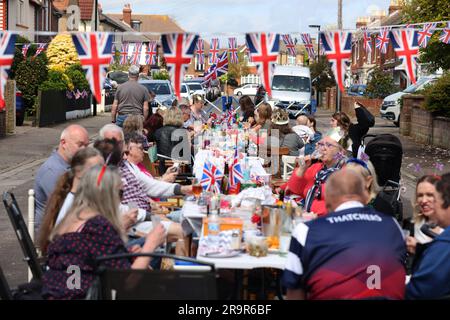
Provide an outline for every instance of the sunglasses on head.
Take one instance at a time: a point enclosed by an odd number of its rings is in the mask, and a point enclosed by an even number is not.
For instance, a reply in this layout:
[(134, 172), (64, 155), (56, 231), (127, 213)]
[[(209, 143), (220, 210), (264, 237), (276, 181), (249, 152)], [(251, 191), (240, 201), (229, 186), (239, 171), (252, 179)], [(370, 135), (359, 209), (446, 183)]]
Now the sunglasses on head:
[(357, 164), (361, 166), (366, 169), (369, 173), (371, 176), (372, 174), (366, 162), (363, 161), (359, 159), (355, 158), (351, 158), (346, 161), (346, 164), (353, 163)]

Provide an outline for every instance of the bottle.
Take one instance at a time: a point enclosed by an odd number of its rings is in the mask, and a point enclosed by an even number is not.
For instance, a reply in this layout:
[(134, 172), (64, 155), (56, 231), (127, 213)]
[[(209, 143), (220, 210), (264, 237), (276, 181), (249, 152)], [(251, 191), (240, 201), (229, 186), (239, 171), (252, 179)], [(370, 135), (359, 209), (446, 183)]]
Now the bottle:
[(220, 226), (220, 219), (218, 213), (218, 209), (217, 208), (213, 209), (212, 209), (208, 217), (208, 239), (215, 244), (218, 244), (219, 240)]
[(245, 157), (244, 163), (243, 174), (243, 178), (245, 184), (247, 182), (251, 180), (250, 173), (250, 166), (249, 162), (248, 157)]

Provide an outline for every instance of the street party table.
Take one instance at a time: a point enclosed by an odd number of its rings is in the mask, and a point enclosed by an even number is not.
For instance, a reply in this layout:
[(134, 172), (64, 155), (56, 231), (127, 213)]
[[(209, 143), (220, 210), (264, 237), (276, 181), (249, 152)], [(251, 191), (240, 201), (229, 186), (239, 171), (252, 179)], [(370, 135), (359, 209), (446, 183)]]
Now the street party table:
[(217, 269), (247, 269), (245, 270), (260, 268), (272, 268), (282, 270), (284, 270), (286, 263), (287, 259), (287, 255), (281, 255), (278, 253), (270, 253), (264, 257), (253, 257), (246, 253), (242, 253), (237, 256), (226, 258), (219, 258), (207, 257), (196, 255), (198, 260), (206, 262), (213, 263)]

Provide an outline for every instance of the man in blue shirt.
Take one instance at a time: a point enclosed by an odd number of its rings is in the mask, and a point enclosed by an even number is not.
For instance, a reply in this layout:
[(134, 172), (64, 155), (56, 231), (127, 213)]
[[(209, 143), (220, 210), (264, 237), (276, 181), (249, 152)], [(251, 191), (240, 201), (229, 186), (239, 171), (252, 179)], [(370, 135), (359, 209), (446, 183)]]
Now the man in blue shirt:
[(406, 299), (434, 299), (446, 297), (450, 297), (450, 173), (446, 173), (436, 185), (435, 204), (435, 215), (439, 226), (445, 229), (429, 246), (423, 253), (416, 270), (414, 271), (406, 289)]

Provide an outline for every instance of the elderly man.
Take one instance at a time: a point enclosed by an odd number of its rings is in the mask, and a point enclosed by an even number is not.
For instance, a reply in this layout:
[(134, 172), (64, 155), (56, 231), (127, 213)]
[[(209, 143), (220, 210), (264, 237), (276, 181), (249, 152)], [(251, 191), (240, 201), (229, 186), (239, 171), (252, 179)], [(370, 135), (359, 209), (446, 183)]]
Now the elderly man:
[(403, 299), (405, 286), (405, 270), (404, 263), (406, 256), (406, 248), (401, 230), (394, 218), (364, 206), (368, 198), (362, 177), (353, 171), (344, 169), (331, 175), (326, 184), (326, 204), (330, 212), (327, 216), (305, 223), (298, 224), (293, 232), (286, 266), (283, 276), (283, 283), (287, 290), (287, 299)]
[(138, 83), (139, 73), (139, 67), (132, 65), (129, 69), (128, 73), (129, 75), (129, 80), (118, 87), (112, 107), (111, 113), (112, 119), (112, 123), (116, 123), (120, 128), (128, 115), (137, 114), (142, 115), (146, 120), (149, 114), (149, 106), (150, 96), (146, 87)]
[(35, 192), (35, 229), (38, 230), (44, 214), (47, 201), (49, 197), (54, 190), (58, 179), (63, 174), (70, 168), (70, 162), (75, 153), (80, 149), (85, 147), (88, 145), (89, 141), (88, 133), (85, 128), (79, 125), (69, 125), (61, 134), (58, 149), (53, 151), (51, 155), (42, 165), (38, 170), (36, 174), (35, 184), (34, 188)]
[(406, 297), (409, 299), (434, 299), (446, 297), (450, 297), (450, 173), (446, 173), (436, 185), (435, 202), (434, 207), (437, 220), (439, 226), (446, 229), (440, 234), (434, 240), (424, 252), (419, 262), (417, 269), (413, 271), (412, 276), (406, 290)]

